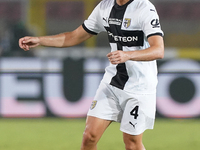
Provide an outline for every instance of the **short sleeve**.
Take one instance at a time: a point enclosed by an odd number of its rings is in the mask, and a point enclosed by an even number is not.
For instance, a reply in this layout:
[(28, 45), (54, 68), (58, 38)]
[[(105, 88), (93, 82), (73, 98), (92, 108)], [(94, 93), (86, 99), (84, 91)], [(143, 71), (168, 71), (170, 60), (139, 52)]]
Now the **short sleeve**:
[(87, 20), (84, 21), (83, 25), (82, 25), (85, 30), (89, 33), (92, 34), (97, 34), (103, 31), (105, 31), (105, 29), (102, 23), (102, 20), (100, 7), (101, 3), (99, 3), (95, 8), (90, 15)]
[(147, 38), (151, 36), (156, 35), (164, 36), (164, 34), (162, 30), (161, 29), (160, 20), (159, 22), (159, 17), (156, 10), (154, 6), (149, 6), (145, 7), (142, 11), (139, 19), (141, 27), (143, 31)]

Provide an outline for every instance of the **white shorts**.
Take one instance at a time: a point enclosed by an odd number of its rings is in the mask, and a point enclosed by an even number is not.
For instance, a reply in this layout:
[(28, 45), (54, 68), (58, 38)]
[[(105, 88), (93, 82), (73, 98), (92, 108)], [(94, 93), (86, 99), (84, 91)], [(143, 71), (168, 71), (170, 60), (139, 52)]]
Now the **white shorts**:
[(153, 129), (155, 117), (156, 105), (156, 94), (132, 94), (117, 88), (111, 85), (101, 82), (101, 83), (97, 91), (93, 101), (87, 115), (92, 116), (103, 119), (108, 120), (119, 122), (121, 123), (120, 128), (121, 131), (128, 134), (133, 135), (138, 135), (142, 133), (147, 129)]

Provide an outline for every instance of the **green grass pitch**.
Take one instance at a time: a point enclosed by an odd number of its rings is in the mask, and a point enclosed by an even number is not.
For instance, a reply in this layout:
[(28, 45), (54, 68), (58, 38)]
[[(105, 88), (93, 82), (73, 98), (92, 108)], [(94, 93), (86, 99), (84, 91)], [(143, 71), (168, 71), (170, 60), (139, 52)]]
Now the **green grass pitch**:
[[(85, 119), (71, 119), (53, 118), (31, 119), (6, 119), (0, 118), (0, 150), (79, 150), (85, 125)], [(143, 138), (143, 142), (147, 150), (195, 150), (200, 149), (200, 119), (186, 119), (182, 120), (168, 119), (156, 119), (155, 126), (154, 130), (147, 130), (144, 134)], [(98, 150), (125, 150), (122, 138), (122, 134), (119, 130), (119, 123), (112, 123), (105, 133), (102, 137), (98, 144)]]

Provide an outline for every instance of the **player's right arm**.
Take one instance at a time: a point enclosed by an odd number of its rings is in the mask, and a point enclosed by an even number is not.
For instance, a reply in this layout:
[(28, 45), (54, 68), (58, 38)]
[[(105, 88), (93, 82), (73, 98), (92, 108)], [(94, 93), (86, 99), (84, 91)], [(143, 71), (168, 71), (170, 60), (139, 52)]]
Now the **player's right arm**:
[(93, 35), (85, 31), (85, 29), (83, 29), (82, 25), (75, 29), (74, 31), (62, 33), (60, 34), (49, 36), (33, 37), (27, 36), (20, 39), (19, 40), (19, 44), (20, 48), (24, 49), (26, 51), (30, 50), (30, 48), (36, 47), (40, 45), (42, 46), (53, 47), (70, 47), (79, 44), (93, 36)]

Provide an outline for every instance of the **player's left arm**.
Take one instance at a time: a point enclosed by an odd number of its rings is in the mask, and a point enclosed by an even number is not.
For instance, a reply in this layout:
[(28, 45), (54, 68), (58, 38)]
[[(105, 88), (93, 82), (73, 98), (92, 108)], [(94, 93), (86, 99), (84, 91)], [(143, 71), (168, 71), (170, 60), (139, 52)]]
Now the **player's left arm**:
[(148, 41), (150, 45), (150, 47), (146, 49), (142, 50), (130, 51), (122, 51), (120, 50), (112, 52), (108, 54), (107, 55), (107, 56), (109, 60), (112, 64), (117, 64), (126, 62), (127, 60), (138, 61), (150, 61), (154, 60), (161, 59), (164, 57), (164, 44), (163, 37), (159, 35), (153, 35), (155, 36), (150, 36), (148, 39)]

